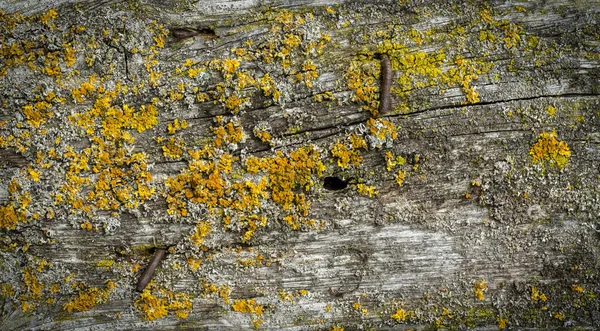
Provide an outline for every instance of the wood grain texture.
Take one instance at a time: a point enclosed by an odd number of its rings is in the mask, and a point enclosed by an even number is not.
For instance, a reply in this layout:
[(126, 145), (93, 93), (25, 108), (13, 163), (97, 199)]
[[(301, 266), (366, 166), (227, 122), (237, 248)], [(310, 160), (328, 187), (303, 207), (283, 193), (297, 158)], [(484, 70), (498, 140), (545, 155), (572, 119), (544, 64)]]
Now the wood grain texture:
[[(599, 2), (590, 1), (549, 1), (516, 4), (507, 0), (478, 3), (458, 1), (307, 1), (204, 1), (94, 2), (42, 1), (1, 3), (3, 12), (39, 15), (56, 6), (56, 14), (3, 25), (3, 49), (42, 50), (29, 65), (16, 54), (3, 53), (0, 123), (0, 192), (1, 220), (0, 279), (2, 330), (175, 329), (380, 330), (455, 328), (489, 330), (501, 328), (553, 329), (575, 327), (592, 330), (600, 325), (599, 279), (600, 235), (600, 105)], [(191, 197), (228, 188), (219, 198), (236, 201), (267, 177), (258, 205), (241, 209), (192, 202)], [(369, 110), (377, 109), (379, 61), (374, 54), (389, 53), (390, 85), (389, 109), (375, 120)], [(173, 247), (142, 294), (134, 289), (155, 247)], [(308, 181), (297, 185), (298, 177), (314, 160), (304, 154), (294, 161), (293, 153), (313, 145), (325, 170), (309, 172)], [(127, 104), (134, 115), (152, 104), (157, 108), (156, 122), (138, 130), (135, 122), (154, 117), (149, 112), (139, 118), (127, 113)], [(329, 190), (321, 182), (326, 175), (352, 180), (344, 190)], [(254, 173), (245, 162), (253, 157), (271, 160), (282, 172), (272, 172), (268, 162)], [(294, 199), (286, 208), (273, 199), (289, 181)], [(209, 146), (210, 153), (195, 160), (189, 153), (168, 157), (178, 146), (191, 153)], [(558, 154), (559, 142), (567, 143), (570, 154), (564, 166), (556, 166)], [(117, 82), (126, 87), (102, 108), (104, 91), (116, 90)], [(541, 141), (547, 157), (536, 164), (534, 146)], [(100, 197), (113, 197), (116, 209), (98, 207)], [(167, 212), (179, 200), (187, 215)], [(155, 190), (146, 200), (138, 190), (143, 184)], [(246, 139), (227, 142), (239, 126)], [(203, 29), (214, 32), (218, 39), (192, 35)], [(172, 193), (179, 184), (190, 190), (175, 199)], [(186, 31), (184, 39), (167, 31), (168, 26)], [(385, 134), (386, 123), (393, 125), (395, 138)], [(223, 184), (209, 186), (216, 172)], [(62, 76), (51, 76), (54, 60)], [(301, 198), (310, 203), (304, 219)], [(79, 90), (91, 81), (95, 91)], [(69, 47), (76, 59), (68, 66)], [(233, 156), (229, 170), (224, 155)], [(215, 173), (201, 170), (214, 165)], [(249, 239), (243, 237), (255, 225)]]

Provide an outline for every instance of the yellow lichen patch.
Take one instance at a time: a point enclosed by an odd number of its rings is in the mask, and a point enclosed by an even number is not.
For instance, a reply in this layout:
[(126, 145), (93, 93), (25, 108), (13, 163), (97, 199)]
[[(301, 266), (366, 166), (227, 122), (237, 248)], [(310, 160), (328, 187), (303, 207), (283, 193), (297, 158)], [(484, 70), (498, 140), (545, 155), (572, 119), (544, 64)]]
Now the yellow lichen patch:
[(30, 167), (27, 169), (28, 175), (29, 173), (29, 178), (34, 181), (37, 182), (40, 180), (40, 172)]
[(177, 137), (172, 137), (161, 147), (163, 152), (164, 157), (168, 158), (177, 159), (181, 158), (184, 152), (185, 147), (185, 143), (181, 138)]
[(236, 82), (235, 87), (237, 91), (240, 91), (246, 88), (255, 86), (256, 84), (256, 79), (253, 78), (250, 73), (249, 73), (245, 71), (241, 72), (236, 72)]
[(501, 329), (505, 329), (507, 325), (508, 321), (509, 320), (505, 317), (501, 316), (497, 319), (498, 324), (498, 328)]
[(265, 96), (272, 96), (272, 97), (274, 101), (278, 101), (279, 97), (281, 96), (281, 92), (278, 89), (276, 85), (274, 80), (270, 77), (269, 73), (267, 73), (260, 78), (259, 83), (260, 88), (263, 92)]
[(204, 295), (214, 294), (218, 294), (218, 296), (222, 298), (226, 304), (229, 304), (230, 300), (229, 301), (229, 296), (231, 293), (231, 289), (228, 285), (224, 285), (218, 286), (214, 284), (205, 282), (203, 284)]
[(4, 298), (13, 296), (15, 295), (15, 291), (12, 285), (6, 283), (0, 282), (1, 286), (0, 287), (0, 297)]
[(399, 169), (395, 176), (395, 182), (400, 186), (402, 186), (404, 182), (406, 174), (406, 171), (400, 170)]
[(113, 104), (115, 99), (126, 90), (118, 81), (114, 90), (107, 90), (101, 86), (97, 88), (91, 84), (96, 80), (92, 75), (89, 82), (83, 83), (79, 89), (71, 90), (72, 96), (79, 102), (83, 101), (83, 96), (93, 97), (92, 92), (96, 91), (96, 97), (92, 108), (85, 112), (69, 115), (69, 120), (74, 124), (84, 129), (87, 134), (91, 136), (95, 134), (96, 130), (97, 121), (99, 121), (103, 138), (108, 141), (121, 142), (123, 141), (131, 143), (135, 140), (126, 129), (135, 129), (140, 133), (156, 125), (158, 112), (154, 104), (142, 105), (138, 110), (126, 104), (118, 105)]
[(547, 297), (534, 286), (532, 286), (531, 289), (531, 300), (535, 302), (539, 301), (544, 302), (548, 301), (547, 300)]
[(81, 228), (85, 230), (90, 231), (93, 229), (93, 225), (88, 221), (84, 222), (80, 225)]
[(149, 31), (154, 33), (155, 34), (151, 37), (155, 43), (155, 44), (151, 46), (151, 50), (155, 50), (157, 48), (164, 48), (165, 44), (165, 38), (168, 34), (168, 29), (164, 28), (164, 26), (160, 24), (158, 24), (156, 20), (155, 20), (150, 23), (147, 27)]
[(240, 107), (241, 105), (246, 103), (249, 102), (249, 98), (241, 98), (236, 95), (237, 94), (233, 94), (225, 98), (223, 98), (224, 103), (226, 108), (230, 110), (235, 114), (239, 113)]
[(563, 321), (565, 317), (565, 315), (563, 313), (559, 312), (552, 312), (552, 314), (553, 318), (558, 319), (556, 320)]
[(293, 78), (294, 83), (299, 82), (303, 82), (308, 88), (312, 88), (312, 83), (314, 79), (318, 78), (318, 73), (316, 70), (316, 66), (309, 59), (302, 64), (302, 71), (295, 74)]
[(271, 262), (271, 261), (265, 259), (265, 257), (262, 253), (258, 253), (253, 257), (249, 257), (244, 259), (240, 258), (238, 258), (237, 263), (242, 266), (245, 267), (260, 267), (264, 265), (270, 266)]
[(543, 132), (538, 137), (538, 141), (533, 145), (529, 151), (533, 163), (536, 164), (548, 165), (562, 169), (567, 165), (569, 157), (571, 156), (571, 152), (566, 142), (557, 140), (557, 136), (555, 131), (550, 132)]
[[(0, 205), (0, 229), (5, 229), (12, 230), (16, 229), (17, 225), (20, 223), (26, 223), (28, 220), (26, 214), (26, 206), (18, 202), (17, 198), (10, 198), (15, 201), (10, 203), (6, 205)], [(14, 207), (18, 205), (20, 207)]]
[(185, 120), (181, 120), (175, 119), (173, 122), (168, 124), (167, 127), (168, 130), (168, 134), (174, 134), (178, 131), (182, 129), (184, 129), (188, 127), (188, 122)]
[(267, 217), (263, 216), (252, 215), (250, 216), (242, 218), (242, 223), (245, 227), (247, 229), (244, 233), (242, 237), (242, 242), (246, 242), (250, 240), (254, 234), (256, 230), (260, 227), (265, 227), (268, 221)]
[(369, 143), (372, 147), (376, 148), (380, 148), (384, 146), (392, 143), (397, 137), (397, 129), (395, 125), (391, 122), (386, 120), (370, 118), (366, 123), (366, 126), (368, 131)]
[(260, 126), (256, 126), (253, 130), (254, 136), (261, 140), (262, 142), (267, 143), (271, 145), (272, 144), (271, 142), (272, 136), (270, 132), (270, 127), (268, 127), (264, 125)]
[(46, 12), (39, 15), (39, 20), (45, 25), (50, 27), (50, 26), (54, 24), (50, 22), (54, 20), (58, 17), (58, 14), (54, 8), (52, 8), (47, 11)]
[[(398, 70), (401, 74), (397, 81), (397, 87), (394, 86), (393, 91), (401, 99), (396, 109), (406, 113), (409, 109), (409, 94), (415, 90), (437, 86), (442, 89), (454, 87), (461, 87), (468, 103), (479, 103), (479, 94), (471, 83), (481, 75), (490, 71), (492, 67), (491, 63), (480, 62), (470, 59), (466, 59), (460, 55), (456, 57), (452, 66), (443, 49), (430, 53), (419, 51), (413, 51), (403, 44), (393, 42), (385, 40), (378, 45), (378, 51), (389, 55), (393, 70)], [(417, 40), (422, 36), (419, 33)]]
[[(398, 155), (399, 156), (394, 156), (392, 152), (388, 151), (383, 155), (386, 161), (386, 170), (389, 172), (393, 171), (397, 166), (401, 167), (407, 162), (402, 156)], [(396, 173), (394, 179), (396, 183), (400, 186), (402, 186), (404, 182), (406, 175), (406, 170), (399, 169)]]
[(397, 309), (395, 313), (390, 316), (392, 318), (398, 322), (404, 322), (408, 316), (409, 317), (410, 317), (410, 313), (407, 312), (403, 309)]
[(372, 197), (375, 195), (377, 195), (379, 192), (376, 188), (375, 186), (371, 186), (361, 183), (360, 183), (356, 185), (357, 187), (357, 192), (365, 196)]
[(314, 95), (313, 100), (320, 103), (326, 101), (337, 101), (338, 104), (340, 104), (340, 102), (337, 98), (332, 92), (328, 91)]
[(386, 169), (388, 172), (393, 170), (396, 166), (403, 166), (406, 162), (406, 161), (402, 156), (398, 155), (399, 156), (394, 156), (392, 152), (388, 151), (384, 154), (384, 157), (386, 161)]
[[(36, 301), (42, 300), (42, 290), (44, 289), (44, 285), (40, 282), (31, 267), (26, 267), (23, 272), (23, 282), (25, 289), (25, 294), (20, 298), (23, 304), (23, 311), (27, 311), (33, 309), (34, 307), (32, 303), (27, 300), (30, 299)], [(26, 307), (26, 302), (27, 304), (27, 310)]]
[(586, 290), (583, 287), (577, 284), (572, 284), (571, 289), (572, 291), (580, 293), (582, 293)]
[(476, 297), (479, 301), (483, 301), (485, 299), (484, 294), (484, 290), (488, 289), (487, 288), (486, 281), (482, 279), (475, 281), (473, 285), (473, 290)]
[(295, 195), (292, 191), (297, 188), (309, 190), (316, 184), (312, 177), (314, 175), (321, 177), (325, 167), (320, 159), (320, 154), (314, 145), (309, 145), (298, 149), (289, 153), (289, 157), (284, 156), (281, 152), (277, 152), (275, 156), (267, 159), (263, 159), (266, 171), (269, 175), (270, 185), (272, 192), (271, 196), (274, 202), (282, 206), (284, 210), (289, 210), (292, 206)]
[(196, 226), (196, 230), (190, 237), (191, 242), (195, 244), (196, 246), (201, 247), (203, 246), (203, 241), (204, 243), (205, 238), (211, 231), (210, 223), (205, 221), (203, 222), (199, 222)]
[(353, 91), (352, 101), (363, 103), (362, 109), (371, 112), (372, 116), (377, 116), (379, 103), (379, 65), (373, 61), (365, 62), (358, 59), (351, 62), (344, 76), (345, 77), (348, 88)]
[(547, 114), (551, 116), (555, 116), (556, 114), (556, 108), (554, 106), (550, 105), (549, 105), (544, 109)]
[(189, 267), (192, 271), (196, 271), (202, 264), (202, 259), (198, 259), (191, 256), (189, 257), (188, 257), (186, 261)]
[(234, 300), (234, 302), (231, 306), (235, 312), (245, 313), (254, 315), (252, 319), (252, 322), (255, 327), (259, 327), (262, 323), (262, 319), (260, 317), (263, 313), (264, 306), (256, 303), (256, 299), (245, 299), (241, 300)]
[(349, 143), (344, 143), (340, 141), (336, 142), (331, 149), (332, 156), (337, 157), (337, 163), (340, 168), (345, 169), (351, 166), (358, 167), (361, 163), (363, 159), (361, 155), (359, 150), (362, 149), (367, 150), (367, 146), (366, 142), (362, 137), (352, 134), (349, 138)]
[(238, 60), (234, 59), (225, 59), (221, 61), (221, 70), (225, 73), (234, 73), (237, 69), (239, 67), (240, 63)]
[[(55, 203), (70, 205), (73, 213), (80, 210), (89, 215), (93, 214), (96, 209), (107, 210), (116, 210), (121, 206), (129, 208), (134, 208), (148, 199), (154, 194), (154, 189), (149, 184), (152, 178), (146, 163), (148, 156), (142, 153), (131, 154), (130, 150), (126, 148), (115, 148), (114, 143), (98, 137), (92, 137), (92, 147), (84, 149), (78, 153), (70, 146), (66, 146), (66, 152), (62, 157), (69, 162), (69, 170), (65, 175), (66, 182), (58, 188), (61, 193), (55, 194)], [(91, 229), (91, 224), (86, 224), (81, 228)], [(82, 192), (85, 189), (87, 192), (84, 196)]]
[(361, 313), (365, 316), (369, 315), (368, 314), (368, 310), (367, 308), (363, 308), (361, 304), (358, 302), (354, 302), (352, 306), (353, 307), (355, 311), (357, 311)]
[(308, 290), (302, 289), (301, 290), (293, 291), (287, 291), (281, 290), (278, 292), (280, 300), (283, 301), (287, 301), (291, 303), (294, 303), (294, 299), (300, 297), (302, 297), (308, 295)]
[(282, 301), (287, 301), (293, 303), (293, 296), (291, 292), (287, 291), (280, 290), (279, 292), (279, 296)]
[(22, 107), (21, 111), (25, 117), (28, 124), (35, 128), (39, 128), (43, 124), (50, 118), (53, 116), (53, 112), (49, 110), (52, 106), (51, 104), (45, 101), (39, 101), (33, 104), (29, 104)]
[(191, 297), (187, 294), (183, 293), (175, 293), (165, 289), (157, 288), (152, 282), (140, 295), (138, 299), (134, 303), (134, 305), (142, 315), (143, 320), (152, 321), (167, 316), (169, 311), (174, 312), (179, 319), (184, 319), (188, 317), (189, 313), (192, 309)]
[(98, 304), (106, 302), (108, 299), (109, 295), (116, 286), (116, 284), (110, 281), (108, 281), (105, 289), (99, 289), (95, 287), (91, 288), (83, 284), (80, 284), (80, 289), (77, 296), (73, 297), (63, 305), (63, 309), (69, 312), (78, 311), (82, 312), (88, 310), (92, 308)]
[(222, 147), (223, 145), (236, 144), (243, 141), (245, 137), (240, 121), (233, 120), (224, 124), (222, 116), (217, 116), (215, 120), (218, 125), (212, 129), (215, 136), (214, 143), (216, 147)]
[(114, 265), (115, 261), (111, 259), (103, 259), (105, 260), (101, 260), (96, 263), (96, 266), (108, 270)]

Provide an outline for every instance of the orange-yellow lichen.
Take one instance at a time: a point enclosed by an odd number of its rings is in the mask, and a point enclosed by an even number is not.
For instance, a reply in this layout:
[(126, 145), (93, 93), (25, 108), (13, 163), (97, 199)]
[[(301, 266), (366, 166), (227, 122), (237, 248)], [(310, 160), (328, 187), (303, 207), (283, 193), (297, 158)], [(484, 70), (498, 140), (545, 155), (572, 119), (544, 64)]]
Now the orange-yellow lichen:
[(356, 185), (357, 187), (357, 192), (365, 196), (373, 197), (373, 196), (378, 194), (379, 192), (376, 188), (375, 186), (371, 186), (361, 183), (360, 183)]
[(191, 242), (198, 246), (198, 247), (202, 247), (204, 242), (205, 238), (211, 231), (210, 223), (205, 221), (203, 222), (199, 222), (196, 226), (196, 230), (190, 237)]
[(80, 225), (81, 228), (85, 230), (90, 231), (93, 229), (93, 225), (88, 221), (84, 222)]
[(577, 284), (572, 284), (571, 289), (571, 290), (579, 293), (582, 293), (586, 290), (583, 287)]
[(373, 62), (364, 62), (359, 60), (351, 61), (351, 62), (344, 76), (345, 77), (348, 88), (353, 91), (352, 101), (357, 101), (363, 104), (362, 109), (365, 110), (370, 111), (373, 116), (377, 116), (378, 112), (379, 98), (379, 69), (377, 64)]
[(388, 171), (392, 171), (396, 166), (400, 166), (405, 165), (406, 161), (402, 156), (398, 155), (399, 156), (394, 156), (392, 152), (388, 151), (384, 154), (384, 157), (386, 161), (386, 170)]
[(224, 301), (226, 304), (230, 304), (229, 296), (231, 293), (231, 289), (228, 285), (224, 285), (218, 286), (214, 284), (205, 282), (203, 284), (204, 295), (214, 294), (218, 294)]
[(281, 96), (281, 92), (278, 89), (274, 80), (270, 77), (269, 73), (267, 73), (261, 77), (259, 81), (260, 85), (260, 88), (263, 92), (265, 96), (272, 96), (272, 97), (274, 101), (278, 101), (279, 97)]
[(534, 286), (532, 286), (531, 289), (531, 300), (537, 302), (538, 300), (544, 302), (548, 301), (547, 300), (547, 297)]
[(395, 182), (400, 186), (402, 186), (404, 182), (406, 174), (406, 171), (400, 170), (399, 169), (395, 176)]
[(245, 299), (241, 300), (235, 300), (231, 306), (234, 311), (242, 313), (246, 313), (254, 315), (252, 321), (252, 322), (255, 327), (259, 327), (262, 323), (262, 319), (260, 317), (263, 313), (264, 306), (256, 303), (256, 299)]
[(174, 311), (176, 315), (179, 319), (184, 319), (188, 317), (189, 313), (192, 309), (191, 297), (184, 293), (174, 293), (166, 289), (158, 288), (152, 283), (140, 295), (140, 296), (134, 303), (134, 305), (142, 315), (143, 320), (152, 321), (167, 316), (170, 311)]
[[(26, 214), (26, 206), (18, 202), (17, 198), (14, 198), (15, 201), (7, 204), (7, 205), (0, 206), (0, 229), (5, 229), (12, 230), (16, 229), (17, 225), (20, 223), (24, 223), (28, 222)], [(18, 205), (20, 207), (14, 207)]]
[(498, 328), (501, 329), (505, 329), (507, 325), (508, 321), (508, 319), (506, 317), (500, 316), (497, 321), (498, 321)]
[(35, 300), (40, 300), (42, 297), (42, 290), (44, 289), (44, 285), (40, 282), (35, 274), (33, 269), (30, 267), (26, 267), (23, 271), (23, 282), (28, 298)]
[(81, 312), (86, 311), (92, 308), (98, 304), (106, 302), (108, 299), (109, 295), (116, 286), (116, 284), (110, 281), (108, 281), (105, 289), (99, 289), (95, 287), (91, 288), (84, 285), (80, 284), (81, 287), (78, 293), (78, 295), (68, 301), (63, 306), (63, 310), (70, 312), (75, 311), (79, 311)]
[(473, 285), (473, 290), (477, 299), (480, 301), (482, 301), (485, 299), (484, 295), (484, 291), (487, 288), (486, 281), (482, 279), (475, 281)]
[[(394, 70), (398, 70), (401, 74), (397, 81), (397, 86), (392, 89), (401, 100), (395, 109), (405, 112), (409, 111), (408, 97), (411, 92), (417, 89), (435, 86), (440, 86), (440, 88), (461, 87), (468, 103), (479, 103), (479, 94), (471, 83), (481, 75), (490, 71), (493, 64), (480, 62), (471, 59), (467, 59), (459, 55), (454, 60), (453, 66), (448, 66), (449, 62), (443, 49), (430, 53), (419, 51), (414, 51), (404, 44), (394, 43), (389, 40), (385, 40), (377, 46), (379, 53), (388, 54)], [(409, 32), (409, 36), (416, 44), (420, 44), (423, 34), (413, 30)], [(449, 37), (454, 37), (451, 33)]]
[(221, 116), (217, 116), (215, 121), (218, 125), (212, 129), (215, 136), (214, 143), (216, 147), (220, 147), (225, 144), (236, 144), (244, 140), (245, 136), (243, 130), (239, 121), (230, 121), (223, 125), (223, 119)]
[(355, 310), (362, 313), (364, 316), (368, 315), (368, 310), (367, 308), (363, 308), (361, 304), (358, 302), (354, 302), (352, 306), (354, 309)]
[(349, 138), (350, 141), (349, 144), (338, 141), (334, 144), (331, 150), (332, 155), (337, 159), (337, 163), (340, 168), (345, 169), (351, 165), (356, 167), (360, 165), (363, 159), (359, 151), (361, 149), (367, 150), (367, 146), (366, 142), (362, 137), (352, 134)]
[(533, 163), (536, 164), (548, 165), (562, 169), (567, 165), (569, 157), (571, 156), (571, 152), (566, 142), (557, 140), (557, 136), (555, 131), (550, 132), (543, 132), (538, 137), (538, 141), (533, 145), (529, 151)]
[(370, 118), (366, 123), (366, 125), (370, 139), (369, 143), (370, 143), (372, 147), (379, 148), (383, 147), (384, 145), (393, 141), (398, 137), (396, 126), (391, 122), (386, 120)]
[(407, 312), (403, 309), (397, 309), (395, 313), (390, 316), (392, 318), (398, 322), (403, 321), (405, 321), (407, 317), (410, 317), (410, 313)]
[(185, 142), (181, 138), (177, 137), (172, 137), (161, 147), (163, 152), (164, 157), (175, 159), (181, 158), (184, 152), (185, 146)]
[(266, 128), (262, 128), (257, 126), (253, 130), (254, 136), (261, 140), (263, 142), (271, 144), (272, 135), (271, 134)]

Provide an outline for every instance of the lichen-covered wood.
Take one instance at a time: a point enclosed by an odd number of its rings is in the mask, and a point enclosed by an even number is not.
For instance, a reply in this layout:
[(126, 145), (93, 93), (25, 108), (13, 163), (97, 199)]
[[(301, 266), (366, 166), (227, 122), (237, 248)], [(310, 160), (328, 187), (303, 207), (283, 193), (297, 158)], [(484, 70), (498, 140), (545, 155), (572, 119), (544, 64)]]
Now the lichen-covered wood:
[[(184, 329), (391, 330), (451, 328), (593, 328), (600, 326), (600, 38), (600, 3), (592, 1), (493, 2), (465, 1), (272, 1), (268, 7), (252, 1), (43, 1), (10, 1), (0, 5), (0, 285), (2, 330), (39, 329)], [(392, 73), (390, 113), (379, 114), (380, 55), (389, 57)], [(140, 294), (135, 286), (157, 249), (167, 250), (149, 285)]]

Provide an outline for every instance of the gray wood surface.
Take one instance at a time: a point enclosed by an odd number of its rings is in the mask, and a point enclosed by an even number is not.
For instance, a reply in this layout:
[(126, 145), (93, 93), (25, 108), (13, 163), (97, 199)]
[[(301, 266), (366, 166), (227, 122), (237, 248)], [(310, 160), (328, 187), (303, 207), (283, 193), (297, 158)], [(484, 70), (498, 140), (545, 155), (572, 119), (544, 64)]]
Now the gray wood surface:
[[(596, 329), (600, 324), (600, 3), (596, 1), (364, 1), (43, 1), (3, 1), (0, 32), (0, 133), (0, 285), (2, 330), (259, 329), (289, 330), (552, 329)], [(393, 65), (391, 112), (380, 116), (365, 109), (378, 109), (380, 53), (388, 53)], [(256, 205), (237, 208), (220, 201), (215, 208), (191, 201), (203, 195), (240, 202), (252, 194), (245, 182), (259, 184), (263, 177), (265, 185)], [(134, 290), (156, 248), (170, 248), (144, 294)], [(244, 139), (231, 144), (217, 142), (218, 115), (243, 131)], [(196, 163), (187, 151), (172, 159), (162, 147), (175, 138), (188, 151), (209, 150)], [(191, 191), (172, 200), (177, 175)], [(385, 123), (393, 124), (396, 138), (377, 139)], [(296, 197), (289, 208), (276, 200), (283, 191)], [(343, 179), (346, 187), (332, 190), (325, 177)], [(362, 156), (356, 164), (340, 162), (343, 153)], [(256, 173), (245, 163), (255, 157), (264, 161)], [(386, 164), (386, 154), (401, 157), (404, 164)], [(118, 84), (124, 87), (102, 107), (101, 103)], [(101, 207), (102, 195), (115, 203), (115, 209)], [(194, 243), (193, 235), (203, 226), (211, 228)], [(156, 122), (140, 109), (156, 107)], [(352, 147), (352, 137), (365, 140), (365, 148)], [(92, 76), (92, 90), (76, 92)], [(139, 190), (144, 184), (155, 191), (146, 198)], [(378, 192), (371, 196), (360, 192), (364, 184)], [(218, 174), (222, 182), (212, 187), (210, 174)], [(298, 217), (298, 228), (286, 222), (285, 217)], [(175, 120), (188, 124), (170, 133)], [(272, 136), (264, 141), (255, 133), (265, 131)], [(405, 175), (401, 186), (395, 181), (399, 172)], [(273, 85), (260, 83), (268, 73)], [(232, 155), (231, 170), (223, 162)], [(68, 198), (68, 185), (77, 193)], [(245, 98), (237, 108), (235, 98)]]

